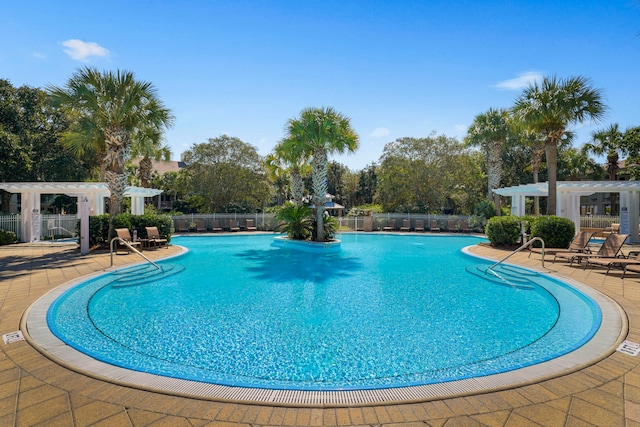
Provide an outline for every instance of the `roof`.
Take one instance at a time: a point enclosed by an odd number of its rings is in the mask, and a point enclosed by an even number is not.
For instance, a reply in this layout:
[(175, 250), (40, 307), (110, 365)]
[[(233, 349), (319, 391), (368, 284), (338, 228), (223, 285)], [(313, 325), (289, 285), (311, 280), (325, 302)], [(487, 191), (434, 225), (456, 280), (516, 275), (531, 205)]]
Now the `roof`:
[[(640, 191), (640, 181), (559, 181), (557, 184), (557, 191), (562, 192), (583, 192), (586, 194), (592, 194), (598, 192), (617, 192)], [(502, 196), (548, 196), (548, 182), (542, 183), (534, 183), (502, 188), (493, 190), (493, 192)]]
[[(100, 182), (13, 182), (9, 183), (3, 182), (0, 185), (0, 189), (4, 190), (11, 193), (20, 193), (35, 192), (49, 194), (65, 194), (69, 195), (92, 194), (101, 194), (105, 196), (109, 196), (110, 192), (106, 183)], [(126, 186), (124, 195), (129, 197), (136, 196), (152, 197), (161, 194), (163, 190), (148, 188)]]

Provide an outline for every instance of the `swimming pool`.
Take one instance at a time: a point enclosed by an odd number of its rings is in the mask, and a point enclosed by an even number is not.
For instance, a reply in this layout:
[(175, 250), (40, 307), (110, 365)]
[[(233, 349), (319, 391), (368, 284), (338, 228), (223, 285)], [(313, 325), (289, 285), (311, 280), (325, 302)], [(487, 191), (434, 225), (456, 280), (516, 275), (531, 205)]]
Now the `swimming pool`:
[(417, 386), (482, 377), (544, 362), (579, 348), (595, 334), (601, 324), (601, 310), (590, 298), (557, 280), (526, 270), (518, 271), (518, 279), (511, 268), (500, 272), (507, 280), (489, 280), (470, 273), (488, 265), (461, 252), (461, 248), (481, 240), (471, 236), (415, 236), (344, 234), (341, 253), (322, 255), (273, 247), (273, 235), (193, 237), (180, 237), (171, 242), (191, 249), (187, 255), (161, 263), (165, 271), (158, 276), (144, 265), (91, 279), (58, 297), (46, 313), (49, 326), (59, 339), (96, 359), (121, 367), (154, 374), (222, 385), (291, 390), (359, 390)]

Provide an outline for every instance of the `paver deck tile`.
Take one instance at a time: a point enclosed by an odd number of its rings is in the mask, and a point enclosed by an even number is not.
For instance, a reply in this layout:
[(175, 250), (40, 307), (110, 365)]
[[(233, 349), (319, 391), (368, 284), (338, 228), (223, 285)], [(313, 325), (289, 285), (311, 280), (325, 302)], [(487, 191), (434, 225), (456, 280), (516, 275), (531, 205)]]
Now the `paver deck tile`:
[(507, 420), (511, 414), (511, 411), (499, 411), (471, 416), (471, 418), (479, 422), (483, 425), (489, 427), (500, 427), (504, 426)]
[(97, 401), (92, 402), (82, 406), (74, 408), (74, 417), (79, 425), (90, 425), (124, 411), (123, 407), (118, 405)]
[(145, 411), (133, 408), (129, 408), (127, 411), (129, 417), (131, 421), (134, 426), (145, 426), (150, 424), (164, 417), (164, 415), (148, 411)]
[(38, 424), (65, 414), (70, 414), (70, 406), (66, 395), (62, 394), (55, 397), (44, 400), (25, 406), (20, 405), (21, 395), (20, 396), (16, 420), (17, 420), (16, 424), (19, 426), (29, 426)]
[(566, 413), (546, 404), (538, 404), (515, 409), (514, 409), (513, 413), (519, 415), (543, 426), (562, 426), (566, 418)]
[(582, 420), (593, 424), (600, 427), (618, 427), (624, 425), (624, 416), (617, 414), (602, 407), (578, 398), (574, 397), (571, 404), (570, 411), (570, 415)]

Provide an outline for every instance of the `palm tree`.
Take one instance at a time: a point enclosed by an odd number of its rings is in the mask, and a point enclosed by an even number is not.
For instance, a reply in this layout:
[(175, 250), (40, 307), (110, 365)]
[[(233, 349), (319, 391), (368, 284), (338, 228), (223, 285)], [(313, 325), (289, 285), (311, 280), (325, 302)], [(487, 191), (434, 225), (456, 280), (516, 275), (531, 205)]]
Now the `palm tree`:
[(597, 121), (601, 119), (606, 110), (601, 91), (592, 87), (590, 81), (583, 77), (579, 76), (560, 80), (555, 77), (544, 78), (539, 86), (538, 83), (530, 84), (516, 100), (512, 110), (517, 117), (522, 120), (535, 132), (544, 135), (545, 141), (545, 151), (548, 174), (548, 193), (547, 214), (556, 215), (557, 193), (556, 183), (557, 173), (557, 144), (567, 132), (569, 125), (583, 123), (588, 119)]
[[(587, 154), (592, 153), (598, 156), (607, 155), (607, 162), (606, 169), (609, 176), (609, 180), (613, 181), (617, 180), (617, 175), (619, 168), (618, 164), (620, 157), (620, 152), (624, 152), (624, 133), (619, 130), (619, 125), (616, 123), (602, 130), (592, 133), (592, 140), (583, 146), (583, 152)], [(618, 212), (617, 201), (617, 193), (610, 193), (611, 208), (611, 212)]]
[(497, 213), (499, 214), (500, 210), (500, 196), (492, 191), (500, 187), (502, 175), (502, 162), (501, 157), (503, 148), (506, 143), (510, 133), (509, 129), (510, 125), (509, 112), (503, 109), (497, 109), (490, 108), (487, 112), (477, 115), (468, 130), (465, 139), (466, 145), (480, 147), (486, 156), (487, 162), (488, 188), (488, 199), (493, 201)]
[(171, 157), (171, 149), (166, 145), (162, 145), (162, 133), (156, 128), (150, 127), (138, 131), (134, 137), (132, 137), (133, 141), (131, 149), (131, 158), (142, 157), (138, 166), (138, 173), (141, 187), (149, 187), (152, 177), (153, 167), (152, 160), (161, 161), (159, 160), (169, 161)]
[(311, 156), (313, 194), (312, 198), (316, 208), (316, 241), (324, 241), (324, 203), (327, 191), (327, 175), (328, 155), (334, 153), (354, 152), (358, 146), (358, 136), (351, 126), (349, 118), (328, 107), (321, 108), (309, 108), (302, 111), (299, 118), (289, 120), (287, 126), (287, 135), (285, 139), (285, 150), (293, 150), (297, 152), (301, 147), (301, 152)]
[(286, 172), (289, 176), (292, 196), (294, 204), (298, 205), (302, 204), (304, 193), (304, 188), (303, 173), (308, 170), (306, 163), (309, 157), (306, 151), (304, 145), (290, 139), (286, 139), (279, 142), (276, 146), (273, 153), (267, 158), (267, 166), (272, 175), (279, 173), (284, 174)]
[[(85, 146), (104, 154), (103, 160), (107, 184), (111, 193), (110, 202), (110, 218), (121, 212), (127, 178), (125, 172), (125, 163), (129, 159), (133, 135), (142, 129), (155, 129), (159, 132), (171, 125), (173, 118), (169, 111), (158, 98), (155, 87), (150, 83), (137, 81), (133, 73), (125, 71), (101, 72), (91, 67), (85, 67), (76, 72), (68, 81), (65, 87), (52, 86), (48, 88), (53, 104), (67, 110), (75, 120), (71, 132), (65, 136), (67, 140), (79, 144), (84, 141)], [(110, 235), (114, 224), (110, 221)]]

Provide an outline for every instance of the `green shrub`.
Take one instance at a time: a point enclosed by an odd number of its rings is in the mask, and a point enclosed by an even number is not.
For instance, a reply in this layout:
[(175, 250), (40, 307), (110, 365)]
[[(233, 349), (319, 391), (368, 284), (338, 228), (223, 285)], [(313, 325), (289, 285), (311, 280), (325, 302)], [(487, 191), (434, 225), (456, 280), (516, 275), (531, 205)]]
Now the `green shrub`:
[(485, 199), (476, 204), (473, 209), (473, 215), (476, 216), (483, 217), (487, 219), (494, 217), (496, 213), (495, 207), (492, 201)]
[[(544, 241), (545, 247), (554, 248), (568, 248), (575, 235), (575, 225), (570, 219), (554, 216), (542, 216), (534, 219), (531, 225), (531, 237), (540, 237)], [(537, 247), (541, 246), (540, 241), (533, 244)]]
[(286, 233), (289, 238), (295, 240), (304, 240), (310, 238), (313, 232), (314, 226), (313, 212), (312, 209), (305, 205), (296, 205), (292, 203), (286, 203), (276, 214), (276, 219), (283, 222), (274, 231)]
[[(126, 228), (130, 230), (133, 236), (133, 231), (137, 229), (137, 234), (138, 238), (146, 238), (146, 227), (157, 226), (160, 235), (167, 237), (170, 242), (171, 234), (172, 221), (169, 215), (150, 212), (143, 215), (132, 215), (128, 213), (119, 214), (113, 218), (114, 230), (117, 228)], [(108, 214), (103, 215), (93, 216), (89, 216), (89, 242), (91, 246), (99, 245), (107, 247), (111, 239), (107, 236), (109, 228), (109, 222), (110, 218)], [(77, 231), (80, 236), (80, 227), (78, 222)], [(116, 235), (114, 231), (112, 238)]]
[(521, 235), (521, 222), (520, 218), (512, 216), (502, 216), (500, 217), (492, 217), (487, 222), (485, 233), (489, 239), (492, 246), (510, 246), (515, 245), (519, 242)]
[(17, 237), (15, 233), (11, 231), (1, 230), (0, 231), (0, 245), (4, 245), (16, 243), (17, 239)]

